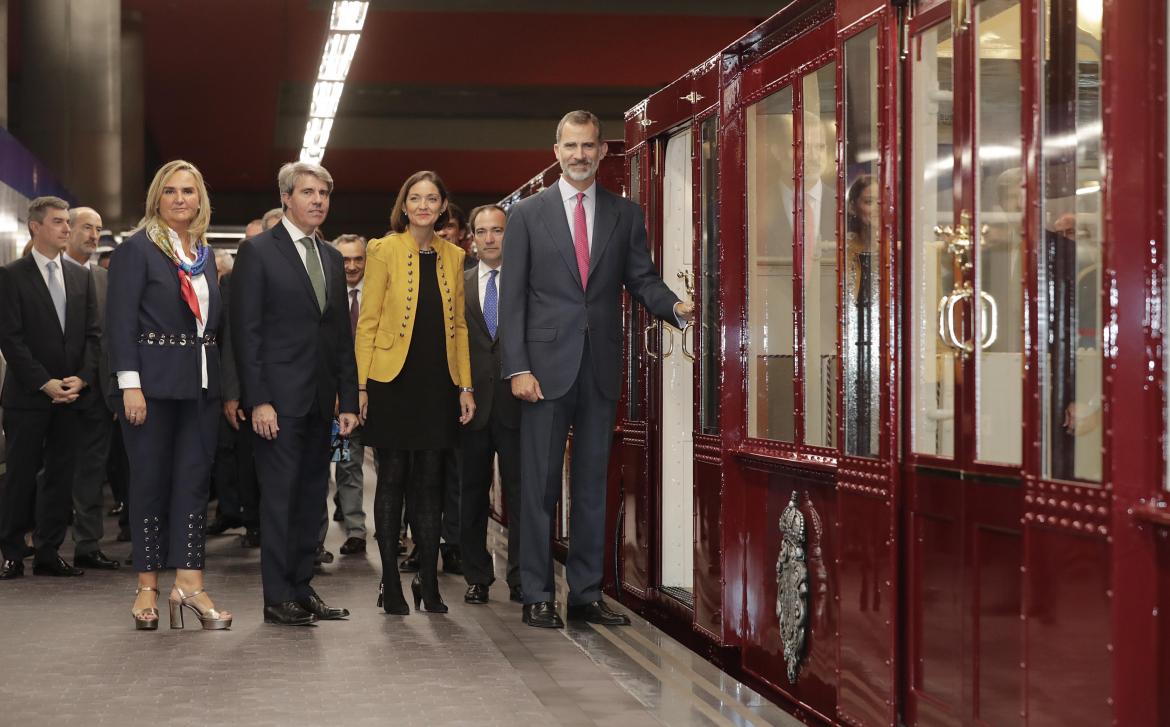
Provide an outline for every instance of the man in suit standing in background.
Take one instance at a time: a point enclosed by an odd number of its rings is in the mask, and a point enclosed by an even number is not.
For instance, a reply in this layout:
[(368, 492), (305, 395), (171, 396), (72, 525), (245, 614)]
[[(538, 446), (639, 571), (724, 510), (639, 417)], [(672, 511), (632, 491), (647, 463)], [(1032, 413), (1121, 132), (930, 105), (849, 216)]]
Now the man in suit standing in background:
[(494, 580), (492, 560), (486, 548), (486, 537), (489, 512), (489, 493), (493, 478), (493, 460), (497, 455), (508, 515), (508, 550), (507, 581), (512, 601), (521, 601), (519, 550), (521, 540), (520, 479), (520, 422), (519, 401), (512, 395), (510, 382), (503, 378), (499, 332), (499, 294), (502, 283), (502, 259), (506, 212), (498, 205), (485, 205), (472, 210), (470, 224), (479, 254), (478, 263), (465, 271), (465, 317), (467, 324), (473, 386), (476, 393), (476, 414), (462, 432), (463, 470), (460, 519), (464, 577), (468, 585), (464, 601), (475, 604), (487, 604), (489, 587)]
[(680, 327), (693, 315), (693, 303), (680, 301), (660, 278), (647, 249), (645, 223), (640, 206), (597, 185), (597, 169), (607, 150), (598, 117), (587, 111), (572, 111), (559, 121), (554, 148), (563, 175), (542, 193), (518, 202), (509, 217), (505, 263), (509, 277), (501, 293), (503, 368), (515, 396), (523, 400), (521, 415), (521, 571), (525, 624), (554, 629), (564, 625), (554, 607), (555, 590), (550, 544), (551, 527), (561, 489), (561, 471), (568, 430), (573, 429), (569, 552), (566, 563), (569, 618), (605, 625), (628, 625), (629, 618), (610, 609), (602, 599), (606, 473), (621, 383), (621, 290), (623, 286), (654, 315)]
[(260, 484), (261, 552), (265, 622), (286, 625), (306, 625), (316, 621), (347, 618), (349, 610), (327, 606), (312, 588), (313, 564), (328, 491), (331, 427), (335, 404), (339, 407), (340, 434), (347, 436), (358, 423), (357, 375), (352, 334), (350, 329), (343, 262), (339, 252), (316, 236), (327, 215), (333, 179), (326, 169), (313, 163), (286, 163), (277, 175), (284, 216), (266, 232), (241, 243), (234, 268), (230, 317), (232, 342), (241, 388), (241, 405), (251, 411), (252, 427), (258, 436), (254, 455)]
[[(85, 572), (65, 562), (57, 552), (65, 537), (71, 506), (78, 423), (78, 406), (89, 402), (98, 373), (97, 355), (100, 326), (92, 277), (85, 270), (62, 261), (70, 234), (68, 204), (58, 197), (38, 197), (29, 204), (28, 224), (32, 240), (31, 253), (0, 269), (0, 351), (8, 363), (1, 400), (6, 441), (7, 477), (0, 499), (0, 547), (4, 558), (0, 579), (23, 577), (24, 534), (32, 527), (35, 552), (33, 571), (35, 575), (80, 576)], [(39, 483), (37, 473), (44, 466), (45, 472)]]
[[(118, 561), (107, 557), (99, 547), (104, 533), (103, 512), (103, 490), (115, 421), (107, 400), (110, 382), (110, 369), (105, 355), (104, 332), (97, 345), (98, 375), (93, 395), (77, 403), (80, 425), (76, 446), (77, 458), (72, 491), (74, 516), (73, 524), (74, 562), (75, 567), (113, 570), (121, 566)], [(97, 265), (96, 253), (102, 229), (102, 218), (93, 208), (77, 206), (69, 211), (71, 232), (63, 258), (63, 262), (84, 270), (91, 276), (96, 299), (98, 320), (104, 325), (106, 296), (108, 285), (108, 270)]]

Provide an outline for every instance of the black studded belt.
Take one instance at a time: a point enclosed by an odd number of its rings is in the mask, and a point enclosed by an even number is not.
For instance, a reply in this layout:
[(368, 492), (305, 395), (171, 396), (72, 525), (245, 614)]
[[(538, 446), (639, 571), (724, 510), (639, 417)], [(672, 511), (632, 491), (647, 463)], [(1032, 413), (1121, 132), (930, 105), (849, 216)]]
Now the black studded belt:
[(137, 342), (141, 344), (161, 346), (215, 346), (217, 341), (216, 335), (197, 336), (184, 333), (178, 334), (171, 334), (151, 332), (139, 334)]

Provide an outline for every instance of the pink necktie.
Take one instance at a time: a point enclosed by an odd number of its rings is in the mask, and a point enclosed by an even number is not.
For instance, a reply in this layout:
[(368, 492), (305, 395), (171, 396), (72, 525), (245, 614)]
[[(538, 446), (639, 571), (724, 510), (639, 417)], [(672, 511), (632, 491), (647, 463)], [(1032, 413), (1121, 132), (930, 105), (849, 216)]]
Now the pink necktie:
[(574, 245), (583, 289), (586, 289), (589, 267), (589, 256), (588, 233), (584, 206), (583, 202), (585, 195), (579, 192), (576, 196), (577, 204), (574, 214)]

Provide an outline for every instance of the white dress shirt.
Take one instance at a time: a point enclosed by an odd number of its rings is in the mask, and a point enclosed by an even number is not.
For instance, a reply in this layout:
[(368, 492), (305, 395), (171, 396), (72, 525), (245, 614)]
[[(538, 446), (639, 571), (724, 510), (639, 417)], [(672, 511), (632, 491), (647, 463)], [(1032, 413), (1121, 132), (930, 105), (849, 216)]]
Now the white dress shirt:
[[(577, 193), (582, 192), (574, 187), (562, 177), (558, 178), (559, 189), (564, 205), (569, 230), (572, 237), (575, 229), (574, 220), (577, 204)], [(595, 180), (584, 192), (585, 196), (582, 201), (584, 205), (588, 242), (588, 249), (592, 252), (592, 243), (594, 235), (594, 222), (596, 207), (597, 185)]]
[[(191, 277), (191, 284), (197, 299), (200, 315), (196, 322), (197, 328), (196, 336), (203, 337), (208, 315), (210, 295), (208, 282), (204, 273)], [(120, 389), (141, 388), (141, 380), (139, 371), (117, 371), (118, 384)], [(180, 259), (189, 265), (193, 264), (195, 260), (187, 256), (178, 234), (168, 228), (168, 235), (173, 248)], [(199, 346), (202, 389), (206, 389), (208, 385), (207, 355), (206, 346)], [(161, 330), (159, 333), (172, 333)]]
[(356, 285), (352, 286), (347, 285), (347, 289), (346, 293), (347, 297), (346, 303), (348, 307), (352, 298), (352, 291), (356, 290), (358, 291), (357, 300), (358, 305), (360, 306), (363, 293), (364, 276)]
[(311, 234), (306, 233), (302, 231), (289, 221), (288, 216), (282, 216), (281, 222), (292, 239), (296, 250), (306, 268), (306, 272), (308, 272), (308, 262), (307, 257), (309, 250), (299, 241), (307, 237), (314, 241), (314, 245), (311, 246), (313, 255), (317, 257), (318, 262), (324, 278), (324, 268), (318, 251), (315, 242), (315, 237)]
[(64, 275), (62, 267), (64, 255), (60, 253), (54, 258), (47, 258), (34, 248), (31, 249), (31, 253), (35, 261), (45, 283), (48, 287), (49, 273), (46, 267), (49, 262), (56, 262), (57, 266), (57, 275), (58, 281), (64, 291), (65, 287), (64, 282)]
[(497, 319), (499, 310), (499, 293), (501, 292), (502, 264), (494, 269), (481, 261), (477, 265), (478, 280), (479, 280), (478, 291), (480, 308), (483, 312), (487, 286), (490, 279), (490, 273), (494, 270), (499, 271), (496, 277), (497, 297)]

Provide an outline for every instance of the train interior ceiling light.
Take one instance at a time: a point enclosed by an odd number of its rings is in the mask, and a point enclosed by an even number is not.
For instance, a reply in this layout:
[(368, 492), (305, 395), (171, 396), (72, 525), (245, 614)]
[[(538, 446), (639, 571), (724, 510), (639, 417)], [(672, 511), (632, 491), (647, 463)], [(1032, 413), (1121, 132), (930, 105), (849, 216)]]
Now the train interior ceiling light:
[(349, 68), (355, 55), (369, 7), (369, 2), (364, 0), (335, 0), (332, 5), (329, 29), (311, 98), (309, 114), (299, 159), (304, 162), (320, 163), (323, 159)]

